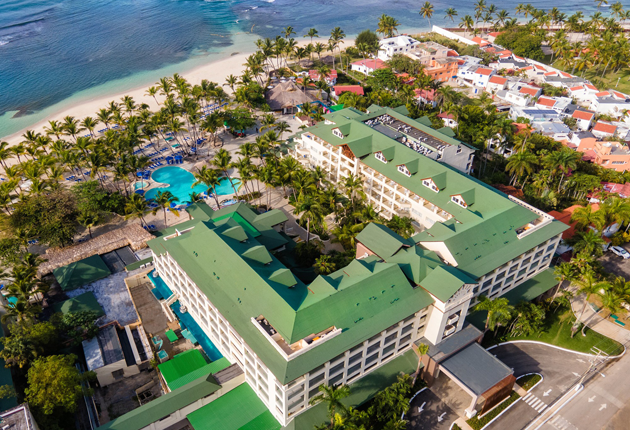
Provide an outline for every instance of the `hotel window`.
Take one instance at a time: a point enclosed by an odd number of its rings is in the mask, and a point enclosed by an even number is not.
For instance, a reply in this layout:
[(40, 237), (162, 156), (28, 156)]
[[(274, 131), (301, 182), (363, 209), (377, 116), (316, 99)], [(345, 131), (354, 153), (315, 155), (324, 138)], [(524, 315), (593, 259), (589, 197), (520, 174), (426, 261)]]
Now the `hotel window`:
[(452, 196), (451, 199), (451, 201), (459, 205), (464, 208), (468, 207), (467, 206), (467, 205), (463, 199), (462, 199), (458, 196)]
[(398, 171), (409, 177), (411, 176), (411, 175), (407, 168), (403, 165), (399, 165), (398, 167)]
[(341, 133), (339, 129), (333, 129), (332, 131), (333, 135), (341, 139), (345, 138), (344, 137), (342, 133)]
[(423, 185), (432, 190), (435, 192), (439, 192), (439, 190), (431, 180), (426, 179), (422, 181)]
[(387, 163), (387, 159), (385, 158), (381, 152), (376, 152), (375, 154), (375, 158), (379, 160), (384, 163)]

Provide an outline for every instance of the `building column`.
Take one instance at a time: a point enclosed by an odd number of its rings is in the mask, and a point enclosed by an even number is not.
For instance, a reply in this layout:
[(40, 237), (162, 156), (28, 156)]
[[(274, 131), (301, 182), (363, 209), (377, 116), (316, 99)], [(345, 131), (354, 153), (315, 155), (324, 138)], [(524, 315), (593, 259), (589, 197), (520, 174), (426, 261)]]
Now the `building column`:
[(478, 398), (478, 396), (477, 395), (473, 395), (471, 403), (468, 409), (465, 410), (465, 411), (467, 418), (471, 418), (476, 415), (476, 409), (475, 409)]

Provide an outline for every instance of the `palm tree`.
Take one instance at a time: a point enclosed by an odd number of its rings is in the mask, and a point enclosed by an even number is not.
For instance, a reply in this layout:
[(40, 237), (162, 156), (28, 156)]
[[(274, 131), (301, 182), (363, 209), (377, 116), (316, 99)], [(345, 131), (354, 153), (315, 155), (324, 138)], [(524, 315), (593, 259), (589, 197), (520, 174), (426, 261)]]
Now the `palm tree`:
[(420, 10), (420, 15), (428, 20), (429, 24), (429, 30), (431, 30), (431, 26), (430, 19), (432, 16), (434, 12), (434, 8), (432, 4), (430, 2), (426, 1), (423, 5)]
[(393, 215), (391, 220), (387, 222), (387, 227), (396, 233), (405, 238), (409, 238), (416, 233), (412, 223), (411, 219), (407, 217), (400, 217), (397, 215)]
[(232, 93), (235, 93), (235, 87), (238, 81), (238, 78), (235, 76), (231, 74), (226, 78), (224, 86), (225, 85), (228, 86), (232, 91)]
[(168, 208), (170, 208), (170, 211), (177, 216), (179, 216), (179, 212), (175, 209), (171, 208), (171, 204), (180, 200), (169, 191), (161, 192), (163, 191), (158, 191), (155, 196), (154, 201), (158, 206), (153, 211), (154, 216), (160, 208), (163, 210), (165, 228), (167, 225), (167, 220), (166, 213)]
[(2, 323), (6, 323), (11, 320), (16, 319), (18, 322), (23, 321), (33, 321), (41, 312), (41, 307), (36, 305), (32, 305), (27, 301), (18, 299), (15, 303), (10, 302), (4, 307), (6, 312), (1, 318)]
[(335, 263), (334, 263), (329, 255), (322, 255), (316, 259), (315, 263), (313, 266), (315, 269), (315, 273), (322, 275), (328, 275), (335, 271), (336, 267)]
[(418, 377), (420, 372), (420, 368), (422, 361), (422, 357), (427, 354), (428, 354), (429, 350), (429, 346), (427, 344), (421, 343), (417, 346), (413, 343), (412, 347), (417, 354), (418, 356), (418, 363), (416, 371), (413, 379), (412, 386), (414, 386)]
[(144, 197), (134, 193), (129, 198), (125, 206), (125, 219), (134, 218), (140, 219), (141, 225), (147, 225), (144, 217), (149, 208), (148, 202)]
[(523, 151), (512, 155), (508, 160), (506, 167), (506, 169), (512, 176), (510, 183), (516, 184), (518, 179), (527, 173), (527, 178), (522, 183), (521, 189), (523, 189), (528, 177), (533, 171), (538, 162), (538, 158), (534, 153)]
[(300, 220), (302, 221), (306, 220), (307, 226), (307, 238), (306, 242), (309, 243), (310, 239), (310, 232), (311, 222), (315, 225), (319, 225), (323, 220), (324, 216), (322, 208), (319, 202), (314, 197), (307, 195), (298, 205), (297, 203), (294, 213), (296, 215), (301, 213)]
[(351, 202), (351, 208), (353, 213), (355, 210), (355, 206), (357, 195), (361, 198), (365, 197), (363, 190), (363, 180), (359, 177), (351, 173), (343, 180), (343, 187), (347, 195)]
[(603, 253), (603, 246), (606, 243), (599, 234), (589, 228), (586, 232), (578, 232), (571, 240), (573, 243), (573, 249), (576, 254), (583, 253), (597, 257), (601, 256)]
[(592, 295), (597, 294), (607, 285), (597, 280), (594, 273), (590, 270), (584, 273), (581, 278), (575, 280), (574, 282), (578, 287), (578, 294), (585, 295), (583, 306), (579, 316), (572, 328), (572, 338), (575, 334), (581, 321), (587, 305)]
[(445, 14), (446, 14), (444, 18), (449, 18), (454, 24), (454, 19), (458, 14), (456, 10), (454, 8), (450, 7), (446, 9)]
[(192, 184), (192, 187), (197, 186), (195, 185), (203, 184), (208, 187), (208, 191), (212, 190), (212, 194), (215, 200), (218, 209), (222, 209), (221, 208), (216, 191), (216, 187), (218, 187), (221, 183), (221, 179), (218, 171), (214, 169), (210, 169), (206, 166), (202, 166), (194, 175), (196, 182)]
[(235, 196), (238, 197), (238, 193), (236, 188), (229, 174), (228, 170), (230, 167), (232, 158), (230, 154), (226, 149), (222, 148), (217, 153), (211, 163), (216, 167), (222, 171), (224, 175), (229, 181), (234, 191)]
[(98, 214), (89, 212), (82, 212), (77, 218), (77, 222), (81, 225), (88, 229), (89, 235), (91, 240), (93, 238), (91, 228), (95, 226), (100, 222), (100, 218)]
[(327, 403), (328, 414), (331, 419), (331, 427), (334, 423), (334, 419), (338, 410), (345, 414), (347, 410), (346, 406), (342, 403), (341, 399), (348, 397), (350, 394), (350, 388), (346, 385), (332, 386), (322, 385), (318, 387), (320, 394), (319, 394), (311, 399), (308, 404), (313, 405), (320, 402)]
[(317, 38), (319, 37), (317, 29), (313, 28), (310, 28), (308, 32), (302, 37), (309, 37), (312, 44), (313, 41), (313, 38)]
[(400, 24), (396, 19), (383, 13), (379, 19), (378, 26), (376, 32), (382, 34), (386, 37), (393, 37), (396, 32), (397, 34), (397, 28)]
[(282, 133), (287, 132), (291, 133), (292, 131), (289, 124), (285, 121), (280, 121), (275, 125), (274, 129), (278, 134), (279, 132), (279, 137), (278, 135), (279, 140), (282, 140)]
[(571, 217), (571, 222), (576, 222), (576, 229), (580, 231), (584, 231), (592, 225), (599, 231), (602, 233), (605, 221), (601, 210), (594, 211), (590, 204), (585, 207), (580, 207), (575, 209)]
[(458, 25), (459, 28), (465, 28), (465, 36), (467, 32), (470, 32), (474, 25), (474, 21), (471, 15), (466, 15), (462, 18), (461, 18), (460, 22)]
[(474, 306), (473, 311), (487, 311), (488, 313), (486, 319), (484, 333), (489, 330), (494, 331), (496, 326), (508, 321), (514, 311), (514, 307), (510, 305), (508, 299), (504, 298), (497, 298), (493, 300), (490, 299), (484, 295), (479, 295), (479, 302)]

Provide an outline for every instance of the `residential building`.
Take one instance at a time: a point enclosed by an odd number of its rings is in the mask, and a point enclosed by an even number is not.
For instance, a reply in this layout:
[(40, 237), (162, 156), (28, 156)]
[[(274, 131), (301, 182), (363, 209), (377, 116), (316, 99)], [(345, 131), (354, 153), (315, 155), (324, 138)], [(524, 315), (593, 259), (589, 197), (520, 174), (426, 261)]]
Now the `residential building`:
[(575, 110), (571, 116), (572, 118), (576, 119), (577, 124), (577, 128), (582, 131), (586, 131), (590, 129), (594, 118), (594, 113), (577, 109), (579, 110)]
[(345, 92), (351, 92), (361, 96), (365, 95), (364, 94), (364, 89), (362, 86), (358, 85), (337, 85), (333, 87), (335, 96), (338, 97)]
[(598, 113), (612, 116), (618, 118), (623, 116), (630, 108), (630, 96), (624, 94), (614, 90), (610, 90), (606, 92), (608, 95), (597, 96), (592, 102), (590, 106), (590, 109)]
[(543, 81), (548, 84), (558, 87), (569, 88), (588, 83), (585, 79), (579, 77), (573, 76), (567, 73), (563, 72), (559, 72), (552, 75), (548, 74), (543, 74)]
[(507, 55), (500, 56), (498, 60), (489, 64), (489, 67), (495, 70), (511, 70), (516, 71), (524, 68), (528, 66), (527, 62), (523, 60), (517, 60), (514, 56), (510, 54), (505, 54)]
[(598, 93), (600, 93), (598, 89), (591, 84), (585, 83), (583, 84), (574, 86), (567, 89), (568, 94), (570, 98), (575, 98), (578, 103), (581, 103), (587, 106), (595, 99)]
[(497, 91), (504, 90), (508, 81), (507, 78), (497, 75), (493, 75), (488, 81), (485, 90), (491, 93), (496, 93)]
[(603, 167), (613, 169), (618, 172), (624, 172), (630, 169), (630, 150), (627, 146), (618, 142), (597, 142), (594, 147), (595, 157), (593, 161)]
[(589, 131), (578, 131), (569, 133), (566, 140), (560, 140), (564, 145), (581, 152), (594, 151), (595, 143), (599, 140)]
[(425, 67), (424, 72), (435, 81), (446, 82), (457, 78), (458, 68), (458, 59), (451, 57), (445, 57), (443, 58), (430, 59)]
[(551, 109), (561, 114), (563, 113), (567, 106), (571, 105), (573, 99), (566, 97), (558, 97), (540, 96), (533, 106), (539, 109)]
[(597, 138), (601, 139), (613, 137), (616, 135), (617, 130), (617, 126), (606, 122), (598, 121), (595, 125), (591, 131)]
[(546, 121), (544, 122), (534, 122), (532, 125), (533, 128), (541, 134), (547, 136), (551, 137), (557, 141), (567, 140), (571, 130), (567, 125), (562, 122), (556, 122)]
[(467, 68), (459, 68), (457, 75), (462, 83), (469, 86), (486, 87), (490, 78), (496, 74), (495, 71), (489, 68), (481, 66), (471, 66)]
[[(326, 83), (330, 86), (332, 86), (336, 85), (338, 75), (337, 70), (333, 69), (331, 69), (325, 79), (324, 79)], [(308, 74), (310, 79), (313, 81), (319, 81), (320, 79), (320, 73), (316, 70), (309, 70)]]
[(520, 118), (528, 119), (531, 123), (538, 122), (555, 121), (559, 121), (560, 117), (559, 113), (554, 110), (548, 109), (539, 109), (528, 107), (524, 107), (514, 105), (510, 108), (509, 117), (515, 121), (516, 121)]
[(376, 70), (388, 68), (388, 66), (380, 59), (372, 59), (368, 59), (360, 60), (355, 62), (351, 64), (351, 70), (359, 72), (368, 75), (372, 74)]
[(490, 43), (494, 43), (495, 39), (502, 33), (500, 32), (490, 32), (492, 33), (488, 33), (487, 38)]
[(458, 123), (455, 119), (454, 115), (450, 113), (444, 112), (439, 114), (438, 113), (437, 117), (442, 119), (446, 127), (454, 128), (457, 127)]
[(382, 39), (379, 42), (379, 48), (377, 56), (380, 60), (387, 61), (397, 54), (405, 54), (409, 52), (413, 52), (417, 50), (421, 44), (421, 42), (411, 37), (404, 35), (399, 35), (394, 37)]
[(152, 352), (144, 330), (140, 324), (128, 325), (119, 329), (114, 323), (100, 328), (98, 334), (93, 338), (82, 342), (83, 349), (89, 371), (95, 372), (100, 386), (106, 386), (129, 376), (137, 375), (144, 368), (148, 368)]
[(534, 103), (534, 100), (542, 93), (542, 89), (531, 86), (518, 83), (511, 90), (506, 92), (503, 98), (508, 102), (514, 105), (523, 107)]

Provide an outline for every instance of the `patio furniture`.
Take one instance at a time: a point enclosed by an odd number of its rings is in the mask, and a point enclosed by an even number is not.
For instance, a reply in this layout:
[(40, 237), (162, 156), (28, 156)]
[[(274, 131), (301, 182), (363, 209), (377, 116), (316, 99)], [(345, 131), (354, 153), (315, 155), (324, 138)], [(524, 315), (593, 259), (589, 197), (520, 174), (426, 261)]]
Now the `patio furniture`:
[(187, 339), (194, 345), (198, 344), (198, 342), (194, 335), (191, 333), (189, 329), (186, 329), (181, 332), (183, 337)]
[(160, 350), (163, 344), (163, 340), (158, 336), (153, 336), (152, 340), (153, 344), (156, 348), (156, 349)]
[(171, 343), (175, 342), (179, 339), (176, 333), (171, 329), (165, 332), (165, 333), (168, 339)]
[(169, 358), (167, 351), (161, 350), (159, 351), (158, 351), (157, 355), (160, 362), (161, 363), (167, 361)]

